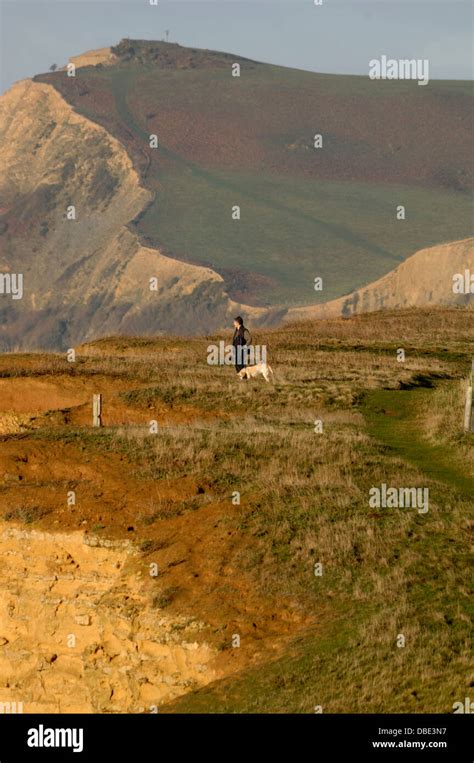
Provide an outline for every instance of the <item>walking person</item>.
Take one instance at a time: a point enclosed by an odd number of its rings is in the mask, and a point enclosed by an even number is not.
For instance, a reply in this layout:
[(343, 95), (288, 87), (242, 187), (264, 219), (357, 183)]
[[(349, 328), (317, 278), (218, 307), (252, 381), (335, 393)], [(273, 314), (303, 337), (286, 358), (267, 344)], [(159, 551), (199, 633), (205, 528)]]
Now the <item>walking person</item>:
[(232, 342), (234, 350), (234, 354), (236, 373), (238, 374), (247, 364), (248, 357), (247, 356), (248, 351), (247, 349), (252, 342), (250, 334), (248, 330), (244, 325), (243, 320), (241, 316), (237, 316), (233, 321), (234, 329), (234, 334)]

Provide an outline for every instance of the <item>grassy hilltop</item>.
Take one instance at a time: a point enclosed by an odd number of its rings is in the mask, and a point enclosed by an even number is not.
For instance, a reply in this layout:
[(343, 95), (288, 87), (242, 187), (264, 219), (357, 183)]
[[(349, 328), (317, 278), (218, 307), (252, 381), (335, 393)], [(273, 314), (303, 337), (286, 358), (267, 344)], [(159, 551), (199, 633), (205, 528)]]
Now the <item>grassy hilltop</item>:
[[(255, 62), (228, 54), (190, 49), (162, 42), (125, 40), (112, 49), (116, 57), (114, 64), (79, 68), (73, 78), (60, 71), (35, 77), (35, 81), (51, 83), (77, 111), (102, 125), (122, 142), (154, 199), (134, 223), (143, 240), (179, 259), (210, 266), (223, 275), (231, 297), (248, 304), (305, 304), (340, 296), (383, 275), (419, 248), (472, 235), (472, 138), (469, 127), (472, 104), (472, 83), (435, 81), (422, 88), (416, 82), (372, 81), (365, 77), (316, 74)], [(312, 289), (316, 275), (324, 278), (324, 293)], [(396, 220), (396, 206), (406, 206), (406, 221)], [(241, 206), (241, 221), (231, 220), (232, 206)], [(158, 135), (159, 149), (149, 148), (150, 134)], [(314, 149), (314, 135), (323, 135), (323, 149)], [(241, 65), (241, 77), (231, 77), (233, 62)], [(106, 175), (95, 182), (106, 192), (109, 180)]]
[[(452, 712), (452, 703), (470, 695), (469, 515), (473, 496), (472, 436), (462, 432), (465, 379), (470, 364), (474, 311), (448, 309), (385, 313), (289, 326), (254, 337), (267, 344), (277, 383), (236, 383), (233, 370), (206, 364), (206, 346), (220, 338), (109, 338), (79, 348), (75, 365), (58, 355), (4, 355), (0, 360), (3, 433), (0, 437), (0, 514), (4, 526), (65, 533), (82, 529), (90, 544), (130, 541), (136, 552), (128, 566), (142, 586), (137, 612), (172, 618), (179, 634), (179, 617), (198, 618), (201, 635), (215, 652), (213, 664), (217, 678), (202, 688), (189, 682), (178, 699), (159, 701), (160, 711), (311, 712), (320, 704), (325, 712)], [(430, 510), (368, 508), (369, 488), (381, 485), (430, 487)], [(114, 599), (103, 593), (99, 608), (112, 621), (121, 605), (133, 613), (138, 599), (128, 585), (123, 585)], [(109, 646), (98, 637), (76, 658), (100, 666)], [(104, 429), (90, 428), (92, 393), (103, 393)], [(61, 671), (63, 646), (54, 644), (59, 658), (44, 668), (43, 681)], [(159, 696), (153, 677), (139, 679), (148, 702)], [(66, 506), (64, 495), (73, 487), (78, 497), (76, 506)], [(120, 712), (129, 707), (130, 697), (116, 693)], [(34, 643), (28, 646), (39, 654), (53, 647)], [(113, 658), (103, 681), (115, 680)], [(155, 561), (161, 573), (150, 579), (148, 567)], [(148, 423), (158, 420), (158, 433), (149, 435)], [(398, 347), (406, 349), (405, 363), (396, 360)], [(234, 634), (241, 635), (240, 649), (231, 647)], [(323, 421), (323, 433), (314, 432), (315, 419)], [(406, 636), (405, 648), (396, 647), (399, 634)], [(81, 691), (93, 680), (86, 670)], [(233, 492), (240, 491), (240, 505), (232, 503)], [(314, 575), (316, 564), (322, 564), (322, 576)]]

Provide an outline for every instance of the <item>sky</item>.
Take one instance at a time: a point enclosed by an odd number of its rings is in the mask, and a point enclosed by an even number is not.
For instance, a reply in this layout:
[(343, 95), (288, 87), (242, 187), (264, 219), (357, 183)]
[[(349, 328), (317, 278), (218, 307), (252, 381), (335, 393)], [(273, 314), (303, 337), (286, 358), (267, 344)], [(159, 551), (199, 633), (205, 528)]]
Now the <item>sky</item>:
[(160, 0), (156, 7), (146, 0), (0, 0), (0, 93), (9, 88), (14, 81), (48, 70), (51, 64), (64, 65), (68, 58), (88, 50), (115, 44), (122, 38), (163, 39), (166, 30), (170, 30), (169, 39), (182, 45), (224, 51), (270, 63), (318, 72), (353, 74), (368, 74), (368, 62), (383, 55), (396, 59), (413, 58), (430, 60), (430, 79), (473, 79), (473, 6), (471, 0), (323, 0), (321, 5), (315, 5), (315, 0)]

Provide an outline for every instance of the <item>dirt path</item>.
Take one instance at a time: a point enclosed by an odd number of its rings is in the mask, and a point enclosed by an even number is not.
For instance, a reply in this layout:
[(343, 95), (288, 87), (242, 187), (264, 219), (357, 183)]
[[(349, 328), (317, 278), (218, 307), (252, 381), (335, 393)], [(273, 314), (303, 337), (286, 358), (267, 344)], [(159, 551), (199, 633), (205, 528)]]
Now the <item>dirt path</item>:
[(448, 485), (459, 493), (471, 499), (474, 494), (474, 478), (465, 473), (458, 459), (455, 449), (443, 443), (436, 445), (426, 439), (421, 428), (420, 405), (432, 392), (428, 389), (416, 389), (405, 390), (379, 390), (366, 394), (363, 406), (363, 412), (367, 422), (369, 434), (386, 445), (398, 455), (415, 465), (432, 479)]

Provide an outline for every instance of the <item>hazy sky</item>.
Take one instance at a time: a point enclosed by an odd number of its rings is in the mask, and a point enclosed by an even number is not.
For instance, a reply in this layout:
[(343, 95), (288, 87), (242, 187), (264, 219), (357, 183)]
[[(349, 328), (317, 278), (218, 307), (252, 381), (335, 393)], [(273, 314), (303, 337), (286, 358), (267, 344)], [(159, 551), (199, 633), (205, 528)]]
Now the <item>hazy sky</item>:
[(151, 6), (147, 0), (0, 0), (0, 84), (2, 92), (16, 80), (46, 71), (52, 63), (64, 65), (70, 56), (95, 48), (114, 44), (124, 37), (151, 39), (163, 39), (166, 28), (170, 30), (170, 40), (184, 45), (221, 50), (272, 63), (320, 72), (367, 74), (369, 60), (384, 55), (394, 58), (429, 58), (431, 79), (471, 79), (473, 72), (473, 7), (470, 0), (323, 0), (323, 6), (314, 6), (314, 0), (213, 0), (158, 0), (158, 6)]

